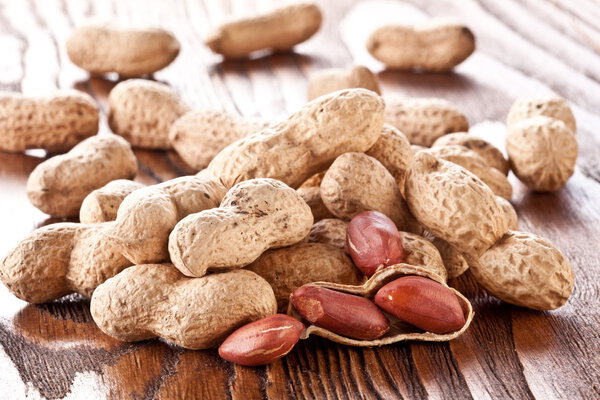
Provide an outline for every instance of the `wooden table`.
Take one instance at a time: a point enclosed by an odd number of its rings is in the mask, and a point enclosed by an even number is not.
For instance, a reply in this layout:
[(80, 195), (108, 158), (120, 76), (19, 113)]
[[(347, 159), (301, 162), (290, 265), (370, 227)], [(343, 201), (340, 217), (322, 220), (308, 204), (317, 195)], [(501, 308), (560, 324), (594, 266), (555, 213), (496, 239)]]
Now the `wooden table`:
[[(18, 300), (0, 284), (0, 399), (40, 398), (189, 399), (317, 398), (578, 399), (600, 399), (600, 260), (598, 242), (600, 238), (600, 6), (596, 0), (479, 0), (387, 2), (322, 1), (325, 23), (319, 34), (292, 53), (247, 61), (222, 63), (201, 44), (210, 22), (230, 14), (269, 6), (269, 2), (189, 0), (163, 1), (0, 0), (0, 89), (40, 94), (53, 89), (75, 87), (94, 96), (106, 114), (106, 96), (116, 79), (91, 78), (67, 59), (64, 43), (73, 26), (92, 16), (141, 24), (159, 24), (173, 31), (182, 43), (182, 52), (173, 64), (154, 77), (171, 85), (194, 107), (219, 107), (249, 116), (278, 117), (295, 110), (305, 102), (307, 75), (321, 68), (362, 63), (379, 72), (385, 94), (444, 97), (456, 103), (468, 116), (474, 131), (502, 146), (506, 113), (516, 97), (555, 91), (570, 100), (577, 118), (580, 153), (577, 171), (565, 188), (553, 194), (533, 194), (511, 176), (515, 189), (513, 202), (520, 216), (520, 228), (546, 236), (568, 255), (576, 272), (576, 287), (568, 304), (554, 312), (535, 312), (501, 303), (480, 290), (468, 274), (451, 283), (472, 300), (477, 314), (471, 328), (461, 337), (449, 343), (400, 343), (376, 349), (347, 348), (314, 337), (300, 344), (284, 359), (264, 368), (244, 368), (220, 360), (215, 351), (187, 351), (156, 340), (127, 344), (102, 335), (91, 319), (88, 300), (73, 295), (51, 304), (30, 305)], [(374, 26), (394, 18), (418, 20), (425, 15), (451, 15), (466, 21), (476, 34), (478, 51), (452, 74), (413, 74), (385, 71), (364, 51), (364, 37)], [(0, 257), (34, 228), (53, 222), (29, 204), (25, 192), (26, 177), (45, 155), (35, 151), (26, 155), (0, 153)], [(192, 172), (172, 153), (136, 151), (141, 171), (138, 179), (148, 185)]]

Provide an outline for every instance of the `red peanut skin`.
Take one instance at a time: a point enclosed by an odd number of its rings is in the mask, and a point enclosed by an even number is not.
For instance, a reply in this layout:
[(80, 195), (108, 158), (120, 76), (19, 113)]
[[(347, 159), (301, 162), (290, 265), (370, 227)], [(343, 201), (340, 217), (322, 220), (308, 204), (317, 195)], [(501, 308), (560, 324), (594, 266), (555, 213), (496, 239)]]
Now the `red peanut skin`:
[(218, 350), (220, 356), (227, 361), (247, 366), (255, 366), (268, 364), (288, 354), (298, 341), (305, 327), (299, 320), (283, 314), (274, 314), (243, 326), (232, 333), (221, 345)]
[(374, 300), (377, 305), (388, 313), (408, 323), (426, 331), (438, 334), (442, 334), (458, 330), (464, 326), (465, 318), (462, 308), (455, 294), (448, 288), (430, 279), (419, 276), (406, 276), (397, 279), (382, 287), (376, 294)]
[(393, 221), (384, 214), (376, 211), (368, 211), (356, 215), (350, 222), (347, 228), (346, 247), (356, 266), (366, 275), (370, 277), (378, 270), (389, 266), (403, 262), (405, 258), (405, 254), (400, 236), (397, 228)]
[(321, 287), (306, 285), (294, 291), (290, 296), (292, 305), (305, 319), (315, 325), (341, 335), (360, 340), (374, 340), (384, 335), (390, 329), (390, 323), (383, 313), (369, 300), (363, 297), (343, 293)]

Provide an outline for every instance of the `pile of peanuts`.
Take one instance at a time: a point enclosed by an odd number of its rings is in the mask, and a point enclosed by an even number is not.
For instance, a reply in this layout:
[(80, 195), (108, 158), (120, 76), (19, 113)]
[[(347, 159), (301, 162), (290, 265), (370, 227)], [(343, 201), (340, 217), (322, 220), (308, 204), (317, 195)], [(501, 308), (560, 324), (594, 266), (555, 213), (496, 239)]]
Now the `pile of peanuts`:
[[(518, 230), (517, 214), (511, 204), (512, 187), (506, 176), (510, 170), (532, 191), (556, 191), (572, 176), (578, 151), (575, 120), (567, 103), (558, 96), (518, 99), (507, 116), (507, 157), (489, 142), (468, 132), (468, 118), (454, 105), (441, 99), (382, 97), (377, 75), (362, 66), (321, 71), (310, 78), (307, 104), (281, 122), (247, 118), (217, 110), (192, 110), (170, 86), (144, 79), (127, 79), (110, 91), (108, 123), (114, 134), (98, 135), (99, 110), (92, 98), (77, 91), (62, 91), (44, 98), (0, 93), (0, 151), (19, 152), (35, 147), (61, 153), (39, 164), (28, 177), (27, 192), (32, 204), (52, 217), (80, 217), (80, 223), (61, 222), (39, 228), (21, 241), (1, 262), (0, 279), (15, 296), (32, 303), (49, 302), (74, 292), (91, 298), (91, 315), (102, 332), (122, 341), (136, 341), (159, 337), (191, 350), (218, 347), (222, 358), (243, 365), (264, 365), (286, 355), (298, 341), (313, 334), (351, 346), (378, 346), (406, 340), (447, 341), (462, 335), (475, 316), (470, 301), (446, 282), (468, 271), (483, 289), (505, 302), (538, 310), (557, 309), (567, 301), (573, 289), (573, 271), (564, 254), (544, 238)], [(92, 74), (116, 73), (128, 77), (144, 76), (168, 66), (181, 48), (175, 36), (161, 29), (125, 29), (110, 25), (89, 25), (75, 29), (66, 43), (70, 60)], [(475, 35), (461, 23), (435, 20), (419, 26), (381, 26), (367, 39), (367, 50), (388, 68), (412, 71), (449, 71), (475, 51)], [(315, 3), (300, 3), (222, 25), (205, 40), (208, 48), (226, 58), (244, 58), (262, 51), (286, 51), (318, 32), (323, 16)], [(131, 147), (175, 151), (198, 173), (146, 187), (134, 181), (138, 164)]]

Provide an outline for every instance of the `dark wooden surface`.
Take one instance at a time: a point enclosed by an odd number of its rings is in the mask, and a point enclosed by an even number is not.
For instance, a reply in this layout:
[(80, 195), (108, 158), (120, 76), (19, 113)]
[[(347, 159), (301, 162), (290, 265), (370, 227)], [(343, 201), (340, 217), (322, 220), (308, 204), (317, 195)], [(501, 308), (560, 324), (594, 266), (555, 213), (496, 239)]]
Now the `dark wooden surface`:
[[(103, 335), (93, 324), (86, 299), (71, 296), (51, 304), (35, 306), (19, 301), (0, 284), (0, 399), (46, 398), (93, 399), (100, 398), (123, 399), (383, 398), (482, 399), (600, 399), (600, 259), (598, 248), (600, 233), (600, 6), (597, 0), (479, 0), (386, 2), (322, 1), (326, 21), (320, 33), (293, 53), (247, 61), (222, 63), (201, 44), (210, 23), (231, 14), (269, 6), (270, 1), (214, 1), (204, 0), (158, 1), (0, 0), (0, 89), (34, 94), (73, 86), (94, 96), (106, 113), (106, 96), (116, 79), (91, 78), (67, 59), (63, 43), (73, 26), (92, 16), (142, 24), (158, 24), (174, 31), (182, 44), (182, 52), (173, 64), (154, 77), (171, 85), (194, 107), (219, 107), (250, 116), (278, 117), (295, 110), (305, 102), (307, 75), (320, 68), (362, 63), (378, 71), (385, 94), (401, 93), (416, 96), (440, 96), (454, 101), (468, 116), (475, 132), (502, 146), (506, 113), (516, 97), (556, 91), (570, 101), (576, 114), (581, 153), (576, 172), (565, 188), (553, 194), (532, 194), (512, 177), (515, 189), (513, 202), (519, 214), (521, 229), (544, 235), (559, 246), (572, 261), (576, 274), (576, 288), (568, 304), (554, 312), (535, 312), (506, 305), (482, 293), (468, 275), (451, 283), (473, 300), (477, 317), (465, 335), (449, 343), (402, 343), (375, 349), (350, 348), (313, 338), (298, 345), (288, 357), (265, 368), (244, 368), (221, 361), (215, 351), (186, 351), (156, 340), (126, 345)], [(369, 29), (391, 19), (416, 20), (426, 15), (450, 15), (462, 19), (476, 32), (478, 51), (452, 74), (411, 74), (386, 71), (366, 54), (363, 44)], [(25, 155), (0, 153), (0, 257), (35, 227), (54, 222), (28, 203), (24, 189), (27, 175), (44, 157), (43, 151)], [(174, 154), (136, 150), (141, 170), (138, 180), (151, 185), (189, 172)]]

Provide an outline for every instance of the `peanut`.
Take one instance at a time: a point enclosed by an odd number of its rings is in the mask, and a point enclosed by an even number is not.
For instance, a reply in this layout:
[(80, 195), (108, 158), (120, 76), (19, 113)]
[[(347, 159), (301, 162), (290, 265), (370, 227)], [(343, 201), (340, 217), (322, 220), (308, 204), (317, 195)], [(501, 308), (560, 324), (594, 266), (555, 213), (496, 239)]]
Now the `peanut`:
[[(402, 322), (393, 316), (388, 314), (391, 325), (389, 331), (382, 337), (372, 340), (357, 340), (337, 334), (325, 328), (313, 325), (308, 326), (300, 339), (305, 339), (312, 335), (317, 335), (341, 344), (357, 346), (379, 346), (407, 340), (428, 341), (445, 341), (453, 339), (461, 335), (469, 327), (474, 315), (472, 307), (468, 300), (456, 290), (447, 286), (442, 278), (434, 272), (421, 267), (404, 264), (395, 264), (379, 271), (360, 286), (345, 285), (325, 282), (316, 282), (309, 285), (328, 289), (344, 294), (357, 295), (367, 299), (373, 298), (377, 291), (386, 284), (396, 279), (409, 275), (416, 275), (428, 278), (447, 288), (457, 297), (465, 318), (465, 324), (458, 330), (444, 334), (437, 334), (430, 332), (423, 332), (419, 329)], [(352, 317), (356, 313), (350, 309), (348, 313), (341, 313), (342, 321), (352, 323), (353, 319), (348, 317), (349, 313)], [(288, 314), (300, 319), (304, 319), (294, 307), (289, 307)], [(341, 307), (339, 303), (334, 307)]]
[(346, 246), (355, 264), (367, 277), (371, 277), (377, 271), (392, 265), (404, 262), (405, 254), (398, 230), (392, 220), (382, 213), (375, 211), (367, 211), (354, 216), (348, 225)]
[(190, 109), (172, 88), (164, 84), (141, 79), (130, 79), (116, 85), (109, 94), (109, 111), (108, 120), (111, 130), (115, 133), (122, 136), (130, 142), (132, 146), (153, 149), (171, 149), (168, 133), (172, 124), (181, 116)]
[(290, 298), (291, 303), (304, 319), (315, 325), (347, 337), (362, 340), (374, 340), (384, 335), (390, 328), (390, 323), (383, 313), (370, 301), (363, 297), (343, 293), (317, 286), (305, 285), (293, 292)]
[(299, 188), (320, 187), (322, 181), (326, 171), (322, 171), (320, 172), (315, 174), (305, 181), (302, 184)]
[(336, 217), (329, 210), (324, 203), (321, 196), (321, 191), (319, 186), (314, 187), (301, 187), (296, 190), (298, 194), (307, 204), (310, 208), (315, 222), (323, 219)]
[(501, 151), (490, 143), (474, 135), (464, 132), (458, 132), (456, 133), (451, 133), (440, 137), (433, 143), (432, 147), (441, 147), (453, 145), (458, 145), (463, 146), (475, 152), (490, 166), (497, 169), (505, 175), (507, 175), (510, 169), (509, 163), (504, 156)]
[(446, 72), (450, 70), (470, 56), (475, 49), (475, 38), (471, 30), (463, 24), (442, 19), (434, 19), (426, 23), (417, 26), (395, 25), (388, 25), (380, 27), (369, 36), (367, 43), (367, 48), (370, 54), (390, 68), (405, 70), (438, 71)]
[(555, 191), (564, 186), (569, 178), (573, 174), (578, 153), (578, 147), (577, 138), (563, 121), (543, 116), (536, 116), (531, 118), (517, 122), (509, 126), (506, 141), (506, 145), (512, 170), (519, 179), (529, 188), (536, 191)]
[(413, 152), (410, 146), (410, 143), (405, 135), (393, 126), (385, 123), (382, 132), (376, 143), (364, 153), (378, 160), (392, 175), (396, 180), (401, 192), (403, 192), (406, 173), (413, 157)]
[(135, 76), (151, 74), (168, 66), (178, 55), (180, 48), (180, 44), (172, 34), (162, 29), (149, 28), (145, 29), (132, 29), (109, 24), (79, 26), (71, 34), (66, 43), (68, 56), (73, 63), (93, 74), (101, 74), (113, 72), (126, 76)]
[[(186, 276), (202, 276), (209, 270), (240, 268), (253, 262), (267, 249), (292, 245), (299, 242), (307, 236), (313, 223), (313, 219), (310, 209), (295, 191), (281, 182), (271, 179), (253, 179), (238, 184), (229, 190), (223, 199), (219, 208), (205, 210), (182, 219), (174, 228), (169, 239), (169, 251), (173, 264)], [(224, 247), (235, 249), (235, 251), (224, 251)]]
[(1, 263), (0, 278), (15, 295), (23, 300), (36, 303), (50, 301), (74, 292), (89, 296), (98, 285), (133, 263), (142, 263), (146, 260), (168, 261), (167, 247), (169, 234), (178, 221), (189, 214), (217, 206), (226, 191), (220, 183), (206, 178), (193, 176), (180, 178), (137, 190), (128, 195), (119, 208), (116, 221), (93, 224), (75, 224), (69, 223), (55, 224), (35, 230), (15, 247)]
[(345, 249), (346, 236), (348, 223), (342, 220), (333, 218), (323, 219), (314, 223), (308, 236), (308, 243), (321, 243), (328, 244), (341, 249)]
[(168, 243), (169, 235), (179, 221), (188, 215), (218, 206), (226, 192), (225, 186), (211, 179), (198, 176), (185, 176), (137, 190), (128, 195), (118, 209), (115, 227), (103, 235), (112, 246), (116, 246), (125, 257), (135, 264), (163, 262), (169, 260)]
[(95, 223), (113, 221), (116, 219), (119, 206), (128, 195), (135, 190), (142, 188), (144, 185), (135, 181), (123, 179), (119, 179), (110, 182), (100, 188), (93, 191), (84, 198), (80, 208), (79, 217), (81, 223)]
[(466, 116), (461, 112), (452, 104), (446, 100), (435, 98), (413, 98), (390, 97), (386, 99), (386, 105), (384, 117), (385, 122), (395, 127), (406, 135), (411, 144), (413, 144), (429, 147), (440, 137), (449, 133), (467, 131), (469, 126)]
[(539, 310), (548, 310), (555, 309), (566, 303), (573, 289), (574, 279), (573, 271), (567, 258), (549, 241), (531, 233), (509, 231), (502, 238), (479, 257), (469, 261), (470, 268), (478, 283), (494, 296), (508, 303)]
[(311, 100), (326, 94), (334, 92), (339, 90), (353, 88), (362, 88), (370, 90), (378, 94), (381, 94), (378, 77), (366, 67), (362, 66), (354, 66), (347, 69), (341, 69), (335, 68), (322, 70), (310, 76), (309, 80), (308, 95), (308, 99)]
[(263, 50), (284, 51), (291, 50), (295, 45), (307, 40), (319, 30), (322, 20), (322, 15), (318, 6), (313, 3), (299, 3), (282, 7), (261, 15), (237, 20), (223, 24), (208, 36), (205, 43), (212, 51), (227, 58), (244, 58), (256, 51)]
[(413, 155), (417, 152), (419, 151), (428, 149), (427, 147), (419, 145), (411, 144), (411, 149), (413, 153)]
[(266, 281), (250, 271), (240, 270), (210, 275), (200, 278), (187, 278), (170, 265), (135, 265), (105, 282), (95, 290), (91, 300), (90, 308), (92, 316), (98, 326), (105, 334), (123, 341), (137, 341), (160, 337), (170, 341), (179, 346), (190, 349), (204, 349), (218, 346), (233, 331), (243, 325), (275, 313), (276, 303), (272, 290)]
[(99, 121), (99, 110), (93, 99), (87, 94), (73, 90), (62, 90), (47, 96), (34, 97), (15, 93), (0, 92), (0, 145), (0, 150), (10, 152), (22, 152), (28, 149), (42, 148), (52, 152), (65, 152), (83, 140), (97, 133)]
[[(445, 241), (439, 238), (433, 238), (432, 243), (438, 250), (444, 265), (448, 279), (456, 278), (464, 273), (469, 268), (469, 264), (461, 253)], [(496, 196), (497, 200), (500, 199), (508, 203), (507, 201), (500, 197)]]
[(456, 164), (437, 158), (426, 150), (416, 154), (408, 172), (405, 189), (406, 200), (409, 208), (418, 221), (434, 235), (446, 241), (462, 253), (480, 254), (499, 240), (507, 230), (507, 223), (504, 214), (491, 189), (474, 175)]
[(254, 178), (271, 178), (279, 180), (294, 188), (298, 187), (311, 176), (323, 170), (341, 154), (353, 151), (366, 151), (375, 143), (382, 129), (384, 101), (373, 92), (362, 89), (349, 89), (323, 96), (310, 102), (285, 121), (233, 143), (216, 155), (207, 168), (207, 173), (217, 178), (228, 187), (242, 181)]
[(512, 186), (505, 175), (497, 169), (490, 166), (475, 152), (463, 146), (455, 145), (449, 145), (447, 146), (440, 146), (434, 147), (428, 150), (437, 157), (454, 163), (459, 165), (476, 175), (480, 179), (497, 195), (508, 200), (512, 197)]
[(218, 351), (220, 356), (228, 361), (247, 366), (255, 366), (268, 364), (284, 356), (290, 352), (298, 341), (304, 329), (304, 325), (294, 318), (280, 314), (275, 314), (243, 326), (235, 331), (221, 344)]
[(359, 284), (363, 281), (363, 277), (353, 264), (351, 260), (343, 249), (333, 247), (327, 244), (319, 243), (299, 243), (288, 247), (267, 251), (251, 264), (247, 268), (265, 279), (273, 288), (280, 312), (287, 310), (290, 294), (296, 289), (305, 284), (320, 281), (353, 285)]
[(328, 209), (338, 218), (349, 220), (364, 211), (378, 211), (388, 216), (400, 229), (410, 231), (419, 229), (416, 223), (410, 214), (395, 179), (379, 161), (362, 153), (346, 153), (336, 159), (326, 173), (321, 184), (321, 196)]
[(267, 127), (267, 122), (262, 120), (246, 118), (223, 111), (213, 110), (196, 110), (185, 113), (173, 123), (169, 131), (169, 140), (172, 146), (187, 164), (197, 170), (201, 170), (207, 166), (217, 153), (230, 144), (248, 135), (262, 130)]
[(77, 145), (66, 154), (53, 157), (38, 165), (32, 172), (27, 181), (27, 194), (32, 204), (44, 212), (52, 216), (59, 217), (77, 216), (82, 203), (85, 197), (94, 190), (99, 188), (111, 181), (119, 178), (130, 179), (137, 174), (137, 160), (128, 143), (117, 135), (91, 136)]
[(465, 323), (465, 317), (459, 301), (451, 290), (430, 279), (419, 276), (406, 276), (397, 279), (387, 284), (377, 291), (374, 300), (376, 305), (403, 321), (429, 332), (440, 334), (456, 331), (463, 327)]
[(113, 221), (108, 223), (88, 225), (71, 223), (58, 223), (39, 228), (18, 244), (1, 262), (0, 279), (15, 296), (30, 303), (42, 303), (54, 300), (70, 293), (78, 293), (89, 296), (98, 285), (132, 264), (112, 246), (107, 246), (102, 237), (103, 232), (111, 228)]
[(423, 237), (416, 234), (405, 232), (399, 232), (405, 254), (404, 264), (420, 267), (429, 272), (438, 275), (443, 282), (447, 282), (447, 272), (440, 254), (436, 247), (433, 244)]
[(496, 196), (496, 200), (501, 207), (505, 217), (507, 224), (509, 230), (518, 230), (518, 216), (515, 209), (509, 201), (499, 196)]
[(557, 95), (547, 95), (535, 97), (517, 99), (509, 111), (507, 118), (507, 125), (512, 125), (520, 121), (536, 116), (545, 116), (563, 121), (568, 128), (574, 133), (576, 133), (576, 122), (573, 114), (566, 100)]

